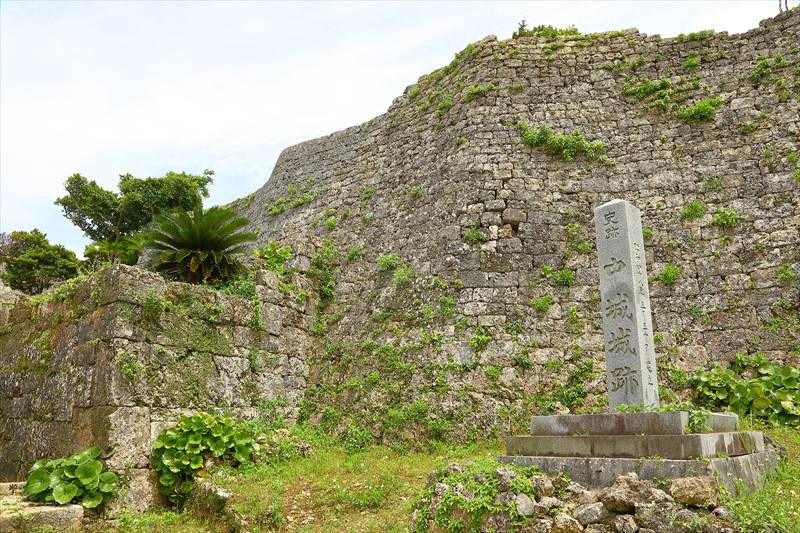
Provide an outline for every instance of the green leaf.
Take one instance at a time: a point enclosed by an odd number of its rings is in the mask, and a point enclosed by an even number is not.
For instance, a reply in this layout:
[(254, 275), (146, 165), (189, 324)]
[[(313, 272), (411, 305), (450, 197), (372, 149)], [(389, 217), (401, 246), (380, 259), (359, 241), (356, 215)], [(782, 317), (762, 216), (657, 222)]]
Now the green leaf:
[(101, 493), (93, 491), (86, 491), (83, 495), (81, 502), (84, 508), (95, 508), (103, 502), (103, 496)]
[(108, 471), (101, 473), (99, 480), (98, 491), (105, 493), (110, 493), (115, 491), (119, 480), (117, 475), (114, 472)]
[(81, 453), (91, 459), (95, 459), (100, 456), (102, 450), (98, 447), (91, 447)]
[(103, 466), (101, 462), (96, 460), (90, 460), (90, 461), (78, 467), (75, 472), (78, 479), (82, 484), (87, 486), (96, 484), (99, 479), (100, 472), (102, 471)]
[(78, 487), (73, 483), (62, 483), (53, 488), (53, 497), (56, 502), (62, 505), (69, 503), (78, 494)]
[(203, 465), (203, 459), (200, 455), (196, 455), (191, 458), (191, 462), (190, 464), (191, 468), (196, 469), (200, 469)]
[(23, 493), (26, 497), (29, 496), (40, 493), (50, 488), (50, 473), (45, 470), (40, 468), (41, 469), (34, 470), (28, 477)]

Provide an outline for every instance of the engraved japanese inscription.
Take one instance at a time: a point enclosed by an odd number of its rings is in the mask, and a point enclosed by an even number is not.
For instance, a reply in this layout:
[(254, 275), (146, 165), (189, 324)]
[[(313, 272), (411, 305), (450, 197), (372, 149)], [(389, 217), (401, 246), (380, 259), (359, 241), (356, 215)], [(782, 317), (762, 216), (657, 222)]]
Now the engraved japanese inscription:
[(652, 323), (640, 212), (635, 206), (624, 200), (614, 200), (595, 208), (595, 217), (601, 298), (601, 304), (607, 372), (607, 384), (610, 408), (623, 404), (638, 404), (659, 405)]

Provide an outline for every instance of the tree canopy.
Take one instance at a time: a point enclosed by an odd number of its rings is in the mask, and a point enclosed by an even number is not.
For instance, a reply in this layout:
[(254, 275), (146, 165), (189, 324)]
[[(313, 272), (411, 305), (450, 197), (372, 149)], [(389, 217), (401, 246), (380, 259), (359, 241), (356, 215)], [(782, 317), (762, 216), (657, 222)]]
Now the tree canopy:
[(0, 264), (4, 264), (4, 270), (0, 274), (0, 278), (12, 288), (30, 294), (36, 294), (47, 288), (54, 282), (71, 278), (78, 274), (80, 263), (75, 254), (61, 245), (51, 245), (44, 234), (35, 228), (33, 231), (14, 231), (10, 235), (0, 234)]
[(65, 217), (78, 227), (90, 238), (96, 241), (116, 241), (139, 232), (158, 214), (176, 209), (190, 212), (202, 203), (202, 198), (208, 196), (208, 186), (213, 180), (213, 171), (207, 170), (201, 175), (170, 172), (159, 178), (138, 178), (128, 174), (121, 175), (118, 184), (119, 192), (105, 190), (93, 180), (88, 179), (80, 174), (71, 175), (65, 182), (67, 195), (57, 199), (55, 203), (62, 207)]

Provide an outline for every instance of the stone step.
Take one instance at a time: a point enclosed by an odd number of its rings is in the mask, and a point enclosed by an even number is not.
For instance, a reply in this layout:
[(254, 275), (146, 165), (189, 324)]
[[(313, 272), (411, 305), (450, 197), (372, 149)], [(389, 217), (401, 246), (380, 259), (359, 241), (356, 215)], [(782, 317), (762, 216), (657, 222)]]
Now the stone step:
[(672, 435), (616, 435), (530, 436), (512, 436), (506, 440), (508, 456), (588, 457), (689, 459), (705, 457), (726, 456), (735, 456), (762, 451), (764, 447), (763, 435), (759, 432), (723, 432), (719, 433)]
[(573, 480), (590, 487), (606, 487), (612, 485), (617, 476), (631, 472), (636, 472), (640, 479), (656, 480), (664, 480), (684, 477), (711, 476), (717, 484), (726, 488), (733, 494), (737, 494), (740, 483), (747, 489), (756, 490), (760, 489), (767, 474), (779, 464), (780, 460), (777, 454), (772, 450), (764, 451), (735, 457), (687, 460), (580, 457), (503, 456), (496, 458), (499, 462), (521, 466), (533, 466), (550, 475), (567, 474)]
[(0, 496), (14, 495), (17, 494), (21, 495), (25, 485), (25, 482), (4, 482), (0, 484)]
[[(537, 436), (594, 435), (678, 435), (690, 433), (688, 429), (690, 412), (685, 411), (620, 413), (602, 414), (568, 415), (534, 416), (531, 419), (531, 434)], [(719, 433), (736, 431), (738, 427), (738, 415), (728, 413), (711, 413), (707, 418), (706, 423), (711, 428), (709, 432)]]
[[(19, 494), (8, 494), (0, 496), (0, 533), (43, 530), (68, 531), (79, 531), (82, 525), (84, 510), (82, 506), (75, 504), (61, 506), (57, 505), (44, 505), (27, 501)], [(5, 486), (3, 490), (11, 490)]]

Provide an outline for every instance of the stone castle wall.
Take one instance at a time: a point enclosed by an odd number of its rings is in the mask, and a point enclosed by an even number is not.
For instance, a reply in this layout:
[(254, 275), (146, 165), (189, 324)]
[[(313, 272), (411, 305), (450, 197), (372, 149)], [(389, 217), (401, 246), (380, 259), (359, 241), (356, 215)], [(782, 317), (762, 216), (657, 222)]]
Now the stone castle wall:
[[(0, 478), (21, 478), (32, 460), (100, 445), (111, 468), (128, 473), (128, 501), (144, 501), (151, 443), (160, 429), (184, 412), (213, 408), (247, 416), (279, 399), (290, 419), (309, 420), (329, 431), (414, 443), (425, 437), (474, 437), (517, 430), (531, 413), (602, 410), (605, 400), (603, 344), (591, 214), (596, 205), (619, 196), (642, 208), (648, 266), (655, 277), (668, 263), (681, 270), (674, 287), (653, 280), (651, 290), (660, 377), (666, 389), (680, 389), (681, 371), (730, 360), (737, 352), (761, 352), (775, 361), (798, 364), (800, 339), (798, 320), (800, 189), (791, 152), (799, 151), (800, 17), (797, 11), (771, 19), (747, 34), (662, 39), (630, 31), (576, 38), (497, 40), (491, 37), (467, 47), (452, 64), (419, 80), (374, 121), (284, 150), (267, 185), (236, 204), (264, 243), (274, 239), (293, 246), (293, 285), (311, 296), (300, 303), (272, 273), (257, 273), (257, 297), (250, 301), (174, 282), (134, 268), (115, 266), (36, 302), (25, 297), (0, 317)], [(712, 123), (686, 124), (671, 110), (660, 112), (621, 92), (628, 78), (654, 79), (665, 76), (688, 103), (715, 96), (723, 101)], [(566, 134), (579, 127), (589, 140), (602, 140), (613, 162), (565, 161), (524, 146), (513, 124), (521, 120)], [(724, 230), (711, 222), (721, 208), (734, 209), (744, 220)], [(692, 199), (704, 202), (708, 213), (695, 220), (681, 219), (681, 210)], [(757, 86), (750, 80), (762, 55), (770, 57), (770, 73)], [(574, 281), (559, 284), (549, 270), (573, 272)], [(331, 274), (335, 280), (333, 298), (318, 299), (329, 291)]]
[(258, 273), (255, 300), (249, 301), (191, 285), (167, 282), (157, 275), (129, 267), (116, 266), (95, 274), (71, 289), (56, 289), (47, 302), (36, 303), (27, 298), (14, 307), (7, 321), (0, 322), (0, 480), (24, 479), (31, 463), (42, 457), (64, 456), (96, 445), (103, 449), (103, 459), (129, 483), (122, 499), (129, 507), (143, 509), (151, 502), (149, 460), (152, 442), (163, 428), (174, 423), (178, 416), (203, 409), (227, 411), (245, 417), (254, 416), (266, 402), (282, 399), (281, 411), (291, 419), (296, 418), (308, 371), (304, 360), (310, 349), (311, 300), (299, 304), (279, 291), (278, 280), (269, 272)]
[[(491, 428), (507, 419), (523, 419), (532, 411), (601, 408), (605, 395), (598, 287), (591, 215), (594, 206), (621, 197), (642, 209), (648, 267), (654, 278), (669, 264), (681, 269), (674, 287), (653, 280), (651, 292), (661, 384), (680, 381), (680, 370), (701, 368), (732, 359), (736, 353), (762, 352), (777, 362), (798, 363), (798, 283), (779, 274), (799, 271), (800, 187), (791, 153), (800, 150), (800, 15), (796, 10), (766, 21), (744, 35), (702, 34), (666, 39), (631, 30), (586, 37), (497, 41), (493, 36), (469, 46), (448, 67), (423, 77), (392, 103), (388, 112), (364, 124), (288, 148), (281, 155), (267, 184), (237, 205), (264, 242), (275, 238), (309, 257), (328, 238), (341, 252), (336, 301), (326, 313), (334, 318), (323, 340), (329, 348), (311, 364), (311, 419), (338, 418), (330, 409), (369, 413), (358, 420), (376, 432), (388, 431), (386, 417), (421, 397), (437, 407), (427, 416), (447, 418), (443, 426)], [(579, 127), (589, 140), (602, 140), (614, 165), (579, 158), (568, 162), (525, 146), (513, 126), (519, 119), (566, 134)], [(668, 77), (678, 106), (716, 96), (723, 102), (711, 123), (685, 124), (674, 110), (659, 111), (622, 92), (627, 79), (653, 80)], [(396, 252), (415, 271), (414, 283), (398, 283), (377, 265), (379, 255)], [(565, 289), (539, 274), (545, 267), (573, 270), (576, 282)], [(712, 224), (712, 216), (723, 208), (733, 209), (745, 219), (728, 229)], [(683, 220), (680, 211), (692, 200), (702, 200), (708, 211), (697, 220)], [(761, 57), (770, 58), (770, 71), (758, 84), (751, 81)], [(465, 239), (473, 227), (483, 233), (487, 242), (475, 246)], [(484, 96), (467, 97), (470, 86), (493, 84)], [(530, 303), (550, 296), (554, 304), (538, 313)], [(353, 247), (363, 248), (363, 258), (343, 259)], [(454, 313), (440, 308), (446, 298), (455, 298)], [(397, 350), (397, 360), (385, 362), (387, 346)]]

